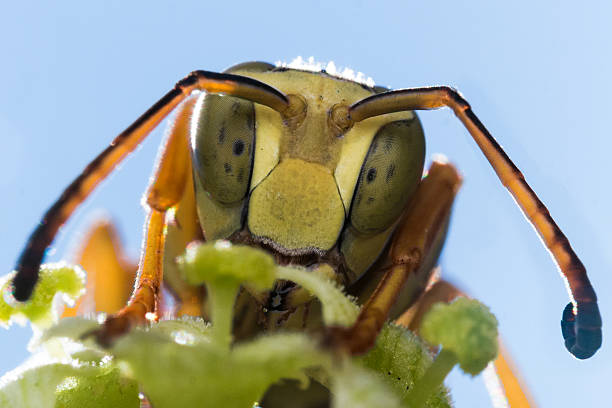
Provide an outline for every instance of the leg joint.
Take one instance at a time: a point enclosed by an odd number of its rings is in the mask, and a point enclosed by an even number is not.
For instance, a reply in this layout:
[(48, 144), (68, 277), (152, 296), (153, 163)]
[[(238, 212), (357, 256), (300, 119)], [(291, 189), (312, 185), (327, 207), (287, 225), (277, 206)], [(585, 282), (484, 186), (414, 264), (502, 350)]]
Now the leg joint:
[(416, 270), (420, 264), (423, 256), (421, 249), (414, 247), (413, 248), (406, 250), (406, 248), (392, 248), (392, 260), (393, 266), (410, 265), (415, 267)]

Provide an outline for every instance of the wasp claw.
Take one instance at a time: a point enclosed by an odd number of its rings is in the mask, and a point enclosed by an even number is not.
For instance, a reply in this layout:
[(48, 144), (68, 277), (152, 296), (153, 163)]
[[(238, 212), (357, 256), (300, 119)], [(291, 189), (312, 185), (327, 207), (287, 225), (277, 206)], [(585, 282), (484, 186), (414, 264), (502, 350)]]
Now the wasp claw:
[(355, 326), (349, 327), (331, 326), (324, 331), (321, 343), (323, 347), (334, 350), (342, 351), (354, 355), (362, 354), (368, 351), (374, 344), (376, 337), (372, 336)]
[(347, 342), (348, 334), (348, 329), (343, 327), (336, 326), (332, 326), (325, 329), (322, 334), (321, 339), (321, 346), (326, 349), (333, 350), (341, 350), (348, 351), (348, 340)]
[(83, 340), (93, 337), (95, 338), (97, 344), (104, 348), (108, 348), (112, 347), (115, 341), (122, 336), (129, 332), (133, 324), (127, 316), (117, 315), (113, 315), (108, 317), (100, 327), (91, 331), (87, 332), (80, 337)]

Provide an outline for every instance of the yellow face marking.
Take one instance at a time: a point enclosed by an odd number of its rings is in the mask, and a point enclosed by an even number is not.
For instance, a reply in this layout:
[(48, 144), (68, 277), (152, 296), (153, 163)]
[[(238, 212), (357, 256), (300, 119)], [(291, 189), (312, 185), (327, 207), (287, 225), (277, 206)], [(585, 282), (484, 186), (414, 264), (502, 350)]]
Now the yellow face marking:
[[(251, 72), (238, 70), (231, 73), (247, 76), (266, 83), (278, 89), (288, 95), (299, 95), (306, 103), (306, 115), (300, 126), (296, 128), (290, 128), (283, 123), (281, 116), (277, 113), (267, 115), (265, 119), (269, 118), (271, 122), (266, 124), (266, 129), (277, 127), (274, 131), (274, 139), (280, 131), (279, 146), (279, 161), (289, 158), (298, 158), (308, 162), (317, 163), (328, 168), (333, 172), (337, 164), (343, 139), (335, 136), (328, 124), (328, 113), (332, 106), (339, 104), (349, 105), (359, 100), (372, 95), (372, 91), (365, 88), (359, 84), (331, 77), (324, 74), (289, 70), (280, 72)], [(258, 109), (256, 113), (257, 129), (257, 142), (268, 137), (259, 126), (264, 124), (264, 118), (257, 117), (265, 109)], [(269, 172), (272, 168), (260, 165)], [(255, 156), (255, 168), (259, 165)]]
[[(266, 83), (289, 95), (298, 95), (306, 102), (306, 115), (302, 123), (295, 128), (286, 125), (278, 112), (259, 104), (255, 104), (255, 122), (256, 136), (247, 224), (251, 233), (263, 239), (278, 250), (304, 252), (314, 249), (325, 251), (334, 246), (345, 222), (362, 166), (373, 138), (380, 127), (391, 121), (414, 118), (413, 112), (400, 112), (367, 119), (355, 124), (345, 135), (338, 137), (328, 124), (328, 116), (331, 108), (338, 104), (348, 105), (371, 95), (372, 91), (357, 83), (343, 80), (319, 73), (296, 71), (257, 72), (246, 70), (232, 70), (233, 74), (248, 76)], [(367, 263), (372, 256), (367, 256), (368, 260), (355, 261), (360, 265)]]
[(282, 128), (280, 115), (275, 111), (270, 108), (259, 104), (255, 104), (256, 131), (257, 133), (255, 144), (254, 161), (250, 190), (252, 190), (265, 178), (279, 161), (280, 153), (280, 145), (282, 134)]
[(300, 159), (284, 159), (255, 189), (252, 193), (249, 205), (248, 225), (251, 232), (255, 235), (263, 238), (278, 249), (286, 249), (291, 251), (304, 252), (314, 249), (323, 251), (329, 250), (335, 243), (345, 221), (345, 211), (333, 177), (327, 168), (319, 164), (306, 162)]

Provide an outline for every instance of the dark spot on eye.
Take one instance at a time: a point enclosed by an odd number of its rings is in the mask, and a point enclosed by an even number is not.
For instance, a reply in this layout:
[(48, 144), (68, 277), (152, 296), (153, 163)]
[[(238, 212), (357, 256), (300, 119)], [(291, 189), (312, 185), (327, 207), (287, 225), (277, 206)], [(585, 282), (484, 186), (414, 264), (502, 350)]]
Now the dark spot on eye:
[(219, 129), (218, 136), (218, 144), (223, 144), (225, 139), (225, 127), (224, 125)]
[(239, 139), (233, 143), (233, 154), (237, 156), (240, 156), (244, 151), (245, 146), (243, 141)]
[(367, 178), (368, 183), (370, 183), (374, 181), (376, 177), (377, 173), (376, 168), (370, 168), (367, 173), (366, 180)]
[(238, 183), (242, 183), (244, 179), (244, 172), (245, 174), (244, 168), (240, 168), (238, 172), (237, 179)]
[(384, 150), (385, 148), (385, 153), (390, 153), (392, 149), (393, 145), (392, 139), (386, 139), (385, 141)]
[(391, 375), (392, 374), (391, 371), (388, 371), (388, 375)]
[(230, 163), (224, 163), (224, 169), (226, 174), (227, 174), (231, 173), (232, 169), (232, 167)]
[(394, 174), (395, 169), (395, 165), (394, 164), (390, 164), (387, 169), (386, 178), (386, 182), (388, 183), (393, 176)]
[(367, 203), (369, 204), (373, 203), (375, 200), (375, 198), (370, 196), (369, 198), (368, 196)]
[(401, 377), (397, 377), (398, 382), (400, 379), (401, 381)]
[(358, 194), (357, 198), (356, 199), (356, 205), (359, 205), (360, 201), (361, 203), (362, 198), (362, 194)]

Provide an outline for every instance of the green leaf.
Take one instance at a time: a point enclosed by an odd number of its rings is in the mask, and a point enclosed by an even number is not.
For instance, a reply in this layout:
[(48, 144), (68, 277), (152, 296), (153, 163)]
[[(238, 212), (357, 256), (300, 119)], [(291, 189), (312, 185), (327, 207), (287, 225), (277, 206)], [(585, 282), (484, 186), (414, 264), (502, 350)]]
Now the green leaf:
[(289, 280), (295, 282), (318, 298), (323, 308), (323, 320), (327, 326), (336, 325), (347, 327), (354, 323), (359, 312), (359, 307), (339, 288), (337, 283), (333, 282), (330, 278), (319, 270), (310, 271), (302, 268), (292, 267), (278, 267), (276, 274), (277, 279)]
[(136, 408), (140, 407), (140, 402), (138, 389), (138, 385), (135, 381), (120, 377), (120, 372), (118, 368), (104, 367), (80, 372), (74, 376), (66, 379), (57, 387), (55, 408)]
[(53, 408), (55, 404), (55, 392), (58, 385), (68, 377), (79, 375), (79, 370), (71, 365), (57, 363), (42, 366), (31, 369), (23, 366), (6, 374), (0, 381), (0, 406), (5, 407), (26, 407)]
[[(44, 343), (54, 338), (66, 338), (81, 342), (83, 341), (82, 336), (89, 332), (91, 332), (99, 327), (99, 323), (95, 320), (77, 316), (78, 317), (67, 317), (62, 319), (55, 325), (47, 329), (41, 336), (40, 343)], [(88, 342), (88, 346), (97, 347), (97, 344), (92, 341)]]
[(306, 381), (303, 369), (324, 364), (328, 361), (329, 357), (317, 349), (311, 340), (303, 334), (289, 334), (264, 336), (252, 342), (240, 344), (228, 352), (211, 344), (196, 338), (194, 342), (187, 345), (179, 344), (164, 334), (139, 330), (131, 333), (118, 341), (112, 352), (119, 361), (127, 363), (127, 373), (137, 380), (145, 394), (156, 408), (184, 406), (217, 407), (249, 407), (261, 398), (269, 386), (282, 378), (291, 378)]
[(423, 338), (434, 345), (441, 344), (443, 349), (455, 354), (463, 371), (472, 375), (479, 374), (498, 354), (498, 341), (497, 320), (486, 306), (475, 300), (464, 298), (459, 298), (450, 304), (440, 303), (434, 305), (424, 318), (420, 332)]
[(374, 407), (399, 408), (402, 406), (399, 400), (386, 383), (370, 371), (347, 361), (342, 369), (335, 371), (333, 376), (332, 389), (333, 395), (332, 408), (343, 408), (347, 407), (356, 408), (370, 408)]
[[(404, 400), (417, 381), (432, 364), (433, 359), (425, 343), (409, 330), (390, 324), (386, 324), (379, 335), (374, 348), (365, 355), (357, 359), (364, 366), (375, 371), (378, 378), (388, 384), (399, 399)], [(440, 386), (429, 398), (426, 407), (450, 407), (448, 393), (444, 386)]]
[(188, 247), (186, 254), (180, 259), (181, 269), (188, 283), (195, 285), (206, 283), (208, 291), (208, 299), (213, 326), (211, 332), (211, 341), (220, 347), (228, 348), (232, 340), (232, 314), (236, 296), (240, 286), (244, 284), (259, 290), (271, 288), (274, 281), (274, 272), (276, 268), (273, 257), (262, 251), (248, 246), (234, 245), (227, 241), (217, 241), (213, 243), (193, 244)]
[(235, 285), (248, 284), (259, 290), (271, 289), (274, 279), (274, 273), (276, 266), (273, 258), (268, 254), (262, 251), (248, 246), (234, 245), (227, 241), (218, 241), (211, 243), (193, 244), (189, 246), (184, 256), (179, 259), (187, 282), (193, 285), (200, 285), (204, 283), (212, 283), (216, 285)]
[(57, 321), (58, 317), (53, 305), (56, 295), (61, 293), (65, 303), (71, 304), (84, 292), (85, 274), (78, 266), (70, 266), (64, 263), (46, 264), (41, 266), (39, 281), (34, 290), (32, 297), (27, 301), (22, 303), (15, 301), (12, 297), (10, 283), (14, 275), (14, 271), (0, 279), (0, 286), (3, 295), (0, 299), (0, 324), (8, 325), (13, 319), (28, 318), (32, 324), (42, 328), (47, 327)]
[(30, 368), (26, 365), (5, 375), (0, 381), (0, 407), (75, 408), (89, 407), (94, 408), (136, 408), (140, 406), (138, 394), (138, 386), (136, 382), (119, 377), (119, 370), (107, 364), (79, 364), (75, 362), (69, 363), (51, 363)]

